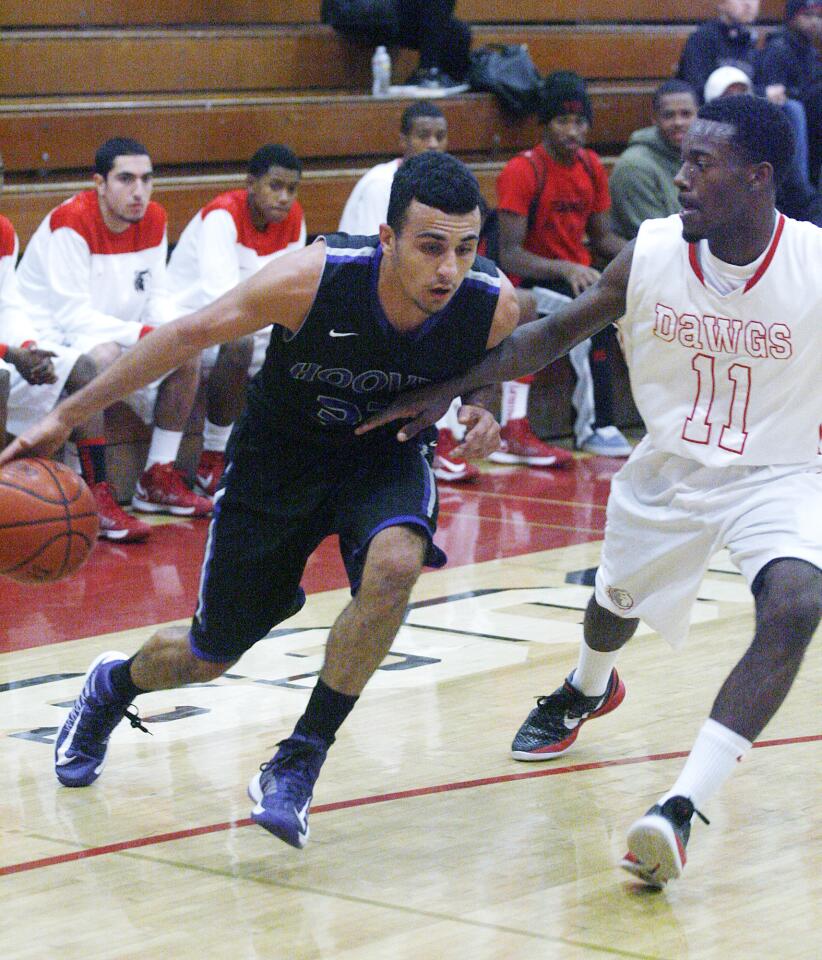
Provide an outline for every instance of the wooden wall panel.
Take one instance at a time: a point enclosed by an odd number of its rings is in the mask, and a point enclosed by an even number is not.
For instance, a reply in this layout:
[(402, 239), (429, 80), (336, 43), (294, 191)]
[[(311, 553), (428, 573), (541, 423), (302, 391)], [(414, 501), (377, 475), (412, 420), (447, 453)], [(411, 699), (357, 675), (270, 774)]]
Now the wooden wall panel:
[[(82, 32), (74, 34), (8, 35), (0, 41), (5, 68), (0, 76), (0, 97), (134, 93), (319, 89), (368, 89), (370, 73), (369, 58), (363, 48), (340, 37), (327, 27), (314, 27), (218, 31)], [(474, 29), (474, 43), (527, 43), (534, 61), (541, 71), (573, 68), (589, 79), (660, 78), (672, 75), (690, 27), (493, 27)], [(397, 52), (395, 76), (402, 79), (416, 64), (416, 52), (405, 50)]]
[[(146, 144), (156, 167), (219, 164), (243, 164), (262, 143), (285, 142), (306, 161), (327, 161), (343, 167), (358, 158), (397, 152), (400, 115), (410, 101), (394, 100), (376, 101), (369, 97), (339, 97), (329, 100), (314, 98), (275, 99), (231, 104), (154, 105), (62, 111), (0, 111), (0, 137), (8, 173), (89, 170), (96, 147), (113, 135), (131, 136)], [(492, 95), (471, 94), (440, 102), (449, 123), (449, 147), (459, 154), (480, 154), (489, 159), (529, 146), (540, 136), (537, 119), (514, 120), (502, 113)], [(595, 121), (590, 140), (595, 145), (607, 146), (625, 143), (633, 129), (649, 124), (651, 86), (623, 88), (611, 85), (592, 89)]]
[[(169, 0), (114, 0), (52, 0), (36, 4), (28, 0), (4, 0), (0, 10), (0, 27), (83, 26), (120, 26), (137, 25), (291, 23), (319, 22), (320, 0)], [(518, 0), (503, 5), (497, 0), (457, 0), (456, 15), (471, 22), (656, 22), (660, 23), (697, 22), (715, 17), (715, 0), (694, 0), (686, 5), (677, 0), (590, 0)], [(780, 20), (783, 8), (782, 0), (763, 0), (760, 19)]]
[[(304, 174), (299, 190), (299, 199), (305, 210), (307, 227), (311, 235), (335, 231), (345, 202), (358, 179), (367, 171), (365, 166), (330, 172), (309, 171)], [(153, 197), (166, 208), (169, 218), (169, 239), (173, 243), (193, 215), (206, 203), (222, 192), (242, 186), (245, 178), (240, 174), (222, 177), (158, 178)], [(27, 189), (18, 185), (7, 188), (2, 199), (2, 210), (15, 226), (23, 249), (41, 221), (53, 208), (73, 194), (90, 186), (90, 178), (53, 185), (49, 188)], [(496, 163), (472, 164), (485, 197), (491, 204), (495, 204), (494, 186), (497, 174), (503, 165), (501, 161)]]

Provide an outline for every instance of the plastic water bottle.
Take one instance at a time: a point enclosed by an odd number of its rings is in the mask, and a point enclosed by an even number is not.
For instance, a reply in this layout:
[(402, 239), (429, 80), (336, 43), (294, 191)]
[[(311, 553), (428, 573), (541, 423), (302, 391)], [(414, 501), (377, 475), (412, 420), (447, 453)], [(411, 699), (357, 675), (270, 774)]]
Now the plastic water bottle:
[(385, 46), (381, 45), (376, 48), (371, 61), (372, 71), (372, 93), (374, 97), (384, 98), (388, 96), (391, 79), (391, 59)]

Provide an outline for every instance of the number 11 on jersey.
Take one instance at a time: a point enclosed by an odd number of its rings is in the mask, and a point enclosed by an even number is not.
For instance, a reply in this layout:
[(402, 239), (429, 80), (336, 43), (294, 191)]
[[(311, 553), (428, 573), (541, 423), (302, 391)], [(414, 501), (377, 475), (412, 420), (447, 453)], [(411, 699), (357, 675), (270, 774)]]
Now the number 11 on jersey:
[[(720, 420), (724, 422), (717, 441), (720, 448), (739, 454), (743, 452), (747, 437), (746, 422), (751, 386), (751, 367), (736, 362), (728, 368), (726, 375), (718, 385), (716, 378), (715, 357), (698, 352), (692, 359), (692, 368), (696, 374), (696, 396), (691, 415), (686, 419), (682, 436), (687, 441), (700, 444), (710, 444), (715, 427)], [(730, 398), (726, 411), (714, 408), (722, 405), (722, 399), (729, 394)]]

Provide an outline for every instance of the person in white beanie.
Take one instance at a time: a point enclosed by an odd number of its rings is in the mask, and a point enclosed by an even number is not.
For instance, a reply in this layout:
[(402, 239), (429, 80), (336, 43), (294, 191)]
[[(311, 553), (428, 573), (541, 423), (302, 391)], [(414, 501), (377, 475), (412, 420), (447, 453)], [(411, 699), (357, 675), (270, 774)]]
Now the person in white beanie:
[(753, 92), (753, 85), (750, 77), (745, 71), (738, 67), (727, 65), (715, 69), (709, 76), (705, 84), (703, 95), (706, 103), (722, 96), (738, 94), (749, 94)]

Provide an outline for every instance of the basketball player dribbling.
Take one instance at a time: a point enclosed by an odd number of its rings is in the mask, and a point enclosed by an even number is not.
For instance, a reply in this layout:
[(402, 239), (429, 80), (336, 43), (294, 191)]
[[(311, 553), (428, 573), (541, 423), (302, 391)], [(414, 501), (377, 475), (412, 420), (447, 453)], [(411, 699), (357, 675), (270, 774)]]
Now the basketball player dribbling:
[(784, 218), (774, 207), (775, 188), (792, 155), (791, 130), (781, 111), (763, 99), (731, 95), (702, 107), (683, 144), (683, 163), (677, 178), (682, 214), (644, 222), (635, 241), (622, 250), (594, 287), (550, 317), (522, 327), (465, 376), (403, 397), (361, 430), (401, 417), (412, 417), (397, 436), (407, 439), (437, 416), (452, 395), (534, 372), (610, 322), (618, 322), (634, 396), (648, 433), (613, 481), (596, 588), (584, 618), (584, 638), (576, 668), (553, 694), (541, 697), (513, 739), (512, 754), (518, 760), (551, 760), (570, 749), (583, 722), (618, 708), (626, 691), (614, 668), (618, 652), (635, 632), (640, 617), (676, 646), (687, 638), (689, 611), (711, 556), (723, 546), (749, 583), (755, 602), (756, 626), (752, 644), (724, 682), (677, 781), (630, 829), (623, 867), (652, 886), (660, 887), (683, 871), (691, 825), (752, 745), (788, 694), (822, 614), (822, 471), (819, 467), (822, 292), (822, 229)]
[[(353, 429), (372, 411), (384, 407), (394, 395), (417, 384), (465, 372), (517, 325), (520, 308), (512, 286), (490, 261), (476, 256), (480, 225), (480, 191), (475, 177), (460, 161), (444, 153), (427, 152), (406, 161), (394, 177), (387, 218), (377, 238), (332, 234), (304, 249), (280, 257), (201, 311), (161, 326), (4, 451), (0, 463), (19, 455), (54, 452), (73, 425), (213, 344), (231, 341), (275, 322), (265, 362), (249, 387), (246, 409), (234, 429), (207, 542), (197, 609), (190, 629), (159, 629), (133, 657), (113, 652), (101, 654), (90, 666), (81, 692), (56, 738), (55, 773), (64, 786), (87, 787), (101, 774), (111, 732), (125, 716), (140, 725), (128, 705), (141, 692), (215, 679), (305, 602), (299, 583), (307, 560), (326, 535), (336, 532), (354, 596), (330, 630), (323, 667), (303, 717), (251, 781), (252, 819), (285, 842), (301, 848), (308, 839), (308, 814), (316, 779), (337, 732), (367, 682), (388, 653), (423, 565), (442, 566), (446, 557), (434, 543), (438, 505), (428, 443), (398, 444), (392, 430), (357, 438)], [(500, 428), (484, 405), (493, 399), (475, 394), (464, 397), (460, 417), (479, 457), (497, 448)]]

